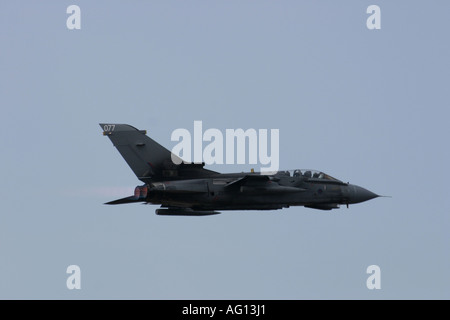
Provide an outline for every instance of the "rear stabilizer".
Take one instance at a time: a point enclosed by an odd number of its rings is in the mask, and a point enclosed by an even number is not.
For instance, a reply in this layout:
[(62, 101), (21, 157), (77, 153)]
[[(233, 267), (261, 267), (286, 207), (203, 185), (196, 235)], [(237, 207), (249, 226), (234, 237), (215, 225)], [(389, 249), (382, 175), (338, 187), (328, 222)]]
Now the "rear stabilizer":
[(146, 135), (146, 130), (139, 130), (132, 126), (125, 124), (113, 124), (101, 123), (100, 125), (103, 130), (103, 134), (109, 138), (138, 178), (144, 182), (148, 182), (154, 175), (160, 175), (163, 169), (169, 165), (173, 165), (172, 158), (179, 158), (161, 145)]
[(145, 200), (137, 198), (134, 196), (131, 196), (127, 197), (115, 200), (106, 203), (104, 204), (111, 205), (123, 204), (132, 203), (145, 202)]

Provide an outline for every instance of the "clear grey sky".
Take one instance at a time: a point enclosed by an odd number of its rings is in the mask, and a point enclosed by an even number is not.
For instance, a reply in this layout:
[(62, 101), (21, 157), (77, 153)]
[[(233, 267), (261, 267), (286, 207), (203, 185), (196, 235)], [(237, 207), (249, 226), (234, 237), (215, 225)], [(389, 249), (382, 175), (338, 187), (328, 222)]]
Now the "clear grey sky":
[[(187, 1), (0, 1), (0, 103), (1, 111), (0, 298), (50, 299), (119, 299), (387, 299), (450, 298), (449, 209), (449, 101), (450, 51), (448, 15), (450, 4), (445, 1)], [(193, 129), (193, 120), (202, 120), (204, 128), (280, 129), (280, 168), (313, 168), (393, 198), (382, 198), (326, 213), (301, 207), (265, 212), (230, 212), (208, 217), (156, 217), (153, 205), (104, 206), (104, 202), (130, 195), (136, 185), (141, 184), (99, 128), (98, 122), (127, 123), (147, 131), (150, 136), (171, 150), (170, 134), (177, 128)], [(66, 8), (73, 3), (81, 7), (81, 30), (66, 29)], [(73, 264), (81, 266), (81, 290), (66, 289), (66, 267)], [(381, 267), (381, 290), (366, 289), (366, 268), (373, 263)], [(366, 29), (367, 9), (372, 3), (381, 6), (381, 30)], [(251, 165), (216, 165), (208, 168), (225, 172), (248, 171)]]

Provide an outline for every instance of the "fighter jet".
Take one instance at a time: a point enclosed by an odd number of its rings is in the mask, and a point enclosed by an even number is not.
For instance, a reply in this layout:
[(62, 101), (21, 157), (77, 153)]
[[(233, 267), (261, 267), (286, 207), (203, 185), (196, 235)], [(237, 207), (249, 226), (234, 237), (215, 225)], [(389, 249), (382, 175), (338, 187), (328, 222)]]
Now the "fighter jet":
[[(161, 205), (156, 211), (157, 215), (184, 216), (201, 216), (218, 214), (224, 210), (273, 210), (298, 206), (323, 210), (337, 209), (341, 205), (346, 205), (360, 203), (380, 196), (359, 186), (343, 182), (321, 171), (303, 169), (280, 171), (270, 174), (263, 174), (255, 172), (229, 173), (225, 174), (209, 170), (204, 168), (205, 163), (186, 163), (168, 150), (146, 135), (146, 130), (139, 130), (132, 126), (124, 124), (100, 124), (104, 135), (108, 137), (120, 153), (139, 180), (145, 184), (135, 187), (134, 195), (105, 203), (109, 205), (132, 203), (143, 203)], [(178, 165), (174, 164), (173, 159), (178, 159)]]

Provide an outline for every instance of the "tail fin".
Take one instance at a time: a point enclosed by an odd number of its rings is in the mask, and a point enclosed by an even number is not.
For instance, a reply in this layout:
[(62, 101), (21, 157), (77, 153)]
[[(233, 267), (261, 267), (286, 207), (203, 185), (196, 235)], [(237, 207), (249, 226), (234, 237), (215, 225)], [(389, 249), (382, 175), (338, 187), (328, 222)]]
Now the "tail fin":
[(125, 124), (99, 124), (103, 130), (103, 135), (108, 136), (109, 138), (138, 178), (142, 181), (148, 183), (155, 176), (161, 175), (162, 170), (174, 165), (172, 161), (172, 153), (152, 139), (146, 136), (146, 130), (139, 130), (132, 126)]

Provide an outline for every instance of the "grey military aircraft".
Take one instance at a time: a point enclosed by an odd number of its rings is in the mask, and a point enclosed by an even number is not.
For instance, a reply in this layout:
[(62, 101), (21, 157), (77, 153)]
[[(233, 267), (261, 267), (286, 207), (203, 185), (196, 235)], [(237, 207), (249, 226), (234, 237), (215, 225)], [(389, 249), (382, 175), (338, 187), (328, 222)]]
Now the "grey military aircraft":
[(108, 136), (139, 180), (145, 184), (135, 188), (134, 195), (105, 203), (111, 205), (130, 203), (144, 203), (162, 205), (155, 213), (161, 215), (199, 216), (219, 214), (219, 210), (272, 210), (286, 208), (293, 206), (302, 206), (315, 209), (326, 210), (336, 209), (341, 205), (347, 205), (363, 202), (380, 196), (359, 186), (343, 182), (320, 171), (299, 169), (295, 170), (279, 171), (272, 174), (262, 174), (255, 172), (248, 172), (224, 174), (209, 170), (204, 168), (204, 163), (188, 163), (182, 162), (178, 165), (174, 164), (171, 157), (177, 157), (168, 150), (146, 135), (146, 130), (139, 130), (132, 126), (124, 124), (99, 124), (103, 130), (103, 135)]

